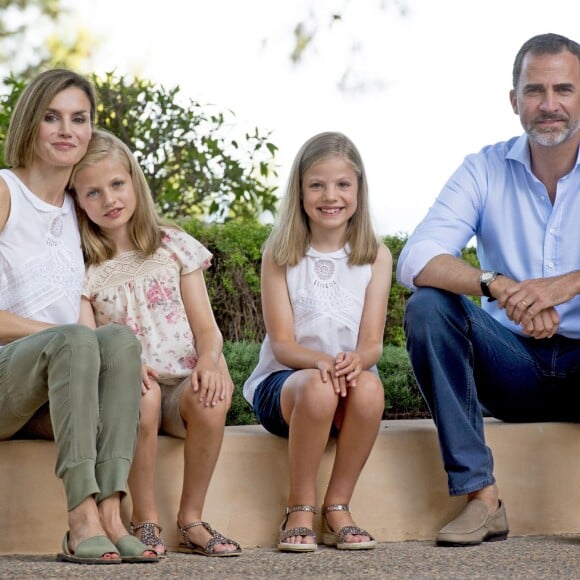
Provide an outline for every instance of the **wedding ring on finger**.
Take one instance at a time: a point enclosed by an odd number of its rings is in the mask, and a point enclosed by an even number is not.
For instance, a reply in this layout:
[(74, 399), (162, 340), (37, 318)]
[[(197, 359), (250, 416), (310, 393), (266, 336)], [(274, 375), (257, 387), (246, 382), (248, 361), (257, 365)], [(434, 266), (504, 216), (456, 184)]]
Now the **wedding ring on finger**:
[(523, 299), (522, 301), (521, 299), (520, 304), (523, 305), (524, 309), (526, 309), (530, 307), (532, 305), (528, 305)]

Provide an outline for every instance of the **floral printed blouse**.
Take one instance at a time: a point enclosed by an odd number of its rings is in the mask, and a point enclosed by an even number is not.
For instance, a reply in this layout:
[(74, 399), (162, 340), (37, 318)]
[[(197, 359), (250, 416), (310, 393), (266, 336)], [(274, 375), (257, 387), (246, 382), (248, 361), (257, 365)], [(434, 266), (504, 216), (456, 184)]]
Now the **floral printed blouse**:
[(101, 264), (88, 266), (82, 295), (90, 300), (98, 327), (110, 323), (120, 323), (129, 326), (135, 333), (141, 344), (143, 362), (156, 370), (161, 378), (188, 376), (197, 363), (193, 334), (187, 317), (180, 290), (180, 277), (201, 268), (205, 270), (210, 266), (212, 254), (199, 242), (183, 231), (171, 228), (162, 228), (163, 236), (159, 249), (147, 258), (139, 251), (124, 252)]

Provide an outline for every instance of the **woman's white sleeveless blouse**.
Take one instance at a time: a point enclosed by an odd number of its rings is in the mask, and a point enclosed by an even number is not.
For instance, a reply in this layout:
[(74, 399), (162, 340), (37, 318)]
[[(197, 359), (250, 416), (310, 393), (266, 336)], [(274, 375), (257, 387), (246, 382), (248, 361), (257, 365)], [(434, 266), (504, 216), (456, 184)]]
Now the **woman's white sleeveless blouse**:
[(62, 206), (57, 207), (46, 203), (33, 194), (11, 170), (1, 170), (0, 174), (10, 189), (10, 211), (8, 220), (0, 234), (0, 309), (30, 319), (58, 324), (78, 323), (82, 285), (84, 274), (84, 266), (79, 233), (73, 199), (67, 195)]

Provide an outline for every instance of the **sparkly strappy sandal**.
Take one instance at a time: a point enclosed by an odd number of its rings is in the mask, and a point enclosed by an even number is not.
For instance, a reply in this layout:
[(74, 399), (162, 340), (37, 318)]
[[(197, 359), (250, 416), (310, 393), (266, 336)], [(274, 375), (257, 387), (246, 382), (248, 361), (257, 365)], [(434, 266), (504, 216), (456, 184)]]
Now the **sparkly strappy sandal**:
[[(297, 552), (309, 552), (316, 551), (318, 547), (315, 533), (312, 529), (305, 527), (299, 527), (287, 529), (285, 527), (287, 523), (289, 514), (299, 511), (307, 511), (315, 514), (316, 510), (313, 506), (305, 505), (296, 505), (298, 506), (287, 507), (284, 519), (280, 525), (278, 549), (282, 551)], [(295, 536), (308, 536), (314, 538), (314, 543), (289, 543), (285, 542), (286, 539)]]
[[(354, 525), (350, 525), (344, 526), (334, 533), (330, 527), (326, 518), (327, 513), (333, 511), (345, 511), (350, 512), (349, 506), (344, 504), (333, 504), (322, 507), (323, 521), (323, 528), (322, 539), (324, 544), (328, 546), (334, 546), (340, 550), (363, 550), (374, 549), (376, 546), (376, 540), (365, 530)], [(346, 535), (361, 535), (368, 536), (371, 540), (364, 542), (345, 542)]]
[[(178, 524), (183, 540), (178, 547), (178, 551), (182, 553), (198, 554), (210, 557), (224, 557), (239, 556), (242, 552), (241, 546), (235, 541), (225, 537), (214, 529), (206, 522), (201, 521), (197, 521), (185, 525), (181, 528)], [(187, 534), (188, 529), (202, 525), (212, 536), (208, 541), (205, 546), (193, 543), (189, 538)], [(221, 544), (231, 544), (235, 546), (235, 550), (221, 551), (215, 551), (215, 546)]]
[[(130, 525), (130, 534), (137, 537), (136, 531), (142, 530), (142, 532), (140, 540), (146, 545), (152, 548), (157, 553), (159, 558), (167, 558), (167, 551), (166, 546), (163, 540), (160, 536), (162, 528), (159, 524), (152, 522), (145, 522), (135, 525), (131, 522)], [(165, 550), (160, 554), (155, 547), (160, 546)]]

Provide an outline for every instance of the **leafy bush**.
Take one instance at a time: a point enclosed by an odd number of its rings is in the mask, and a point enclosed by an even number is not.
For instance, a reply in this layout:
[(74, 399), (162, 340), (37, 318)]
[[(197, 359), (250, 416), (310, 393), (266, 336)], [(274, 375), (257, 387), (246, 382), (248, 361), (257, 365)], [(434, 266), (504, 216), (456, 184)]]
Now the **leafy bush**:
[(206, 273), (206, 281), (211, 302), (218, 325), (227, 341), (248, 341), (261, 342), (265, 333), (261, 307), (260, 284), (261, 250), (270, 228), (256, 222), (243, 220), (227, 222), (223, 224), (207, 224), (193, 220), (179, 224), (213, 253), (212, 266)]
[(232, 399), (231, 407), (228, 413), (226, 425), (243, 425), (258, 424), (251, 405), (243, 398), (242, 388), (244, 383), (251, 373), (256, 365), (259, 357), (260, 343), (242, 342), (230, 342), (226, 341), (224, 344), (224, 356), (227, 362), (235, 388)]
[(386, 345), (377, 366), (385, 391), (385, 409), (384, 418), (392, 419), (415, 418), (430, 417), (429, 412), (416, 383), (406, 348), (390, 345)]
[[(248, 132), (235, 126), (233, 113), (221, 111), (210, 105), (202, 105), (193, 100), (183, 98), (179, 87), (168, 89), (144, 79), (110, 74), (104, 76), (90, 75), (98, 96), (98, 126), (112, 132), (125, 142), (134, 153), (148, 181), (158, 207), (165, 216), (172, 218), (192, 216), (221, 221), (237, 218), (258, 217), (264, 212), (274, 213), (277, 201), (276, 188), (270, 183), (276, 176), (275, 155), (278, 149), (269, 139), (269, 133), (264, 133), (256, 128)], [(12, 75), (5, 79), (0, 104), (0, 148), (2, 152), (12, 110), (25, 85), (25, 81)]]
[(409, 290), (397, 282), (395, 274), (399, 256), (408, 237), (404, 235), (395, 236), (391, 235), (384, 237), (383, 241), (390, 251), (393, 258), (393, 267), (391, 288), (390, 292), (385, 330), (384, 343), (400, 346), (405, 345), (405, 338), (402, 323), (406, 301), (410, 294)]

